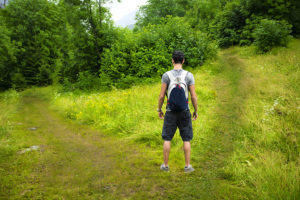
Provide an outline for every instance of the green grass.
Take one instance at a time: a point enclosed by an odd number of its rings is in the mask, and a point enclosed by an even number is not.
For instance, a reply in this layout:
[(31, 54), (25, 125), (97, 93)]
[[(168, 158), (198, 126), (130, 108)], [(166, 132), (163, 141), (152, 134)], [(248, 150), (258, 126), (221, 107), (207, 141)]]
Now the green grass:
[(299, 154), (300, 146), (299, 121), (300, 123), (299, 97), (300, 57), (298, 56), (300, 52), (300, 43), (298, 39), (292, 43), (288, 49), (276, 49), (267, 55), (246, 56), (242, 54), (249, 49), (243, 49), (239, 51), (244, 60), (246, 65), (245, 74), (247, 74), (247, 85), (249, 93), (242, 113), (244, 118), (239, 125), (241, 129), (238, 133), (238, 139), (235, 143), (235, 150), (227, 165), (224, 170), (233, 175), (233, 180), (239, 185), (249, 188), (254, 195), (254, 198), (265, 199), (298, 199), (300, 196), (300, 185)]
[[(1, 94), (1, 108), (8, 106), (7, 112), (1, 113), (1, 150), (0, 165), (1, 193), (7, 193), (3, 197), (14, 199), (22, 198), (22, 194), (30, 198), (40, 197), (57, 199), (82, 197), (81, 199), (208, 199), (300, 199), (300, 136), (299, 132), (300, 112), (299, 106), (300, 100), (300, 40), (293, 40), (287, 48), (278, 48), (265, 55), (256, 55), (254, 47), (234, 47), (221, 51), (216, 59), (208, 62), (200, 68), (192, 70), (196, 80), (196, 91), (199, 103), (199, 119), (193, 121), (194, 137), (192, 144), (192, 163), (197, 172), (187, 176), (182, 173), (184, 162), (181, 138), (177, 132), (173, 141), (170, 159), (171, 174), (164, 174), (157, 170), (162, 160), (161, 150), (162, 146), (161, 132), (163, 121), (159, 119), (156, 112), (160, 83), (135, 86), (129, 89), (98, 93), (71, 92), (65, 93), (58, 87), (34, 88), (22, 93), (27, 103), (22, 105), (22, 109), (17, 113), (18, 93), (13, 92)], [(54, 126), (53, 131), (43, 132), (44, 136), (38, 134), (28, 137), (28, 132), (16, 125), (9, 126), (20, 121), (26, 124), (39, 119), (44, 112), (50, 112), (40, 124), (41, 127)], [(96, 171), (103, 168), (93, 166), (94, 152), (103, 145), (103, 157), (97, 158), (105, 163), (111, 163), (116, 172), (101, 179), (93, 178), (103, 176)], [(45, 154), (33, 153), (21, 156), (16, 153), (21, 149), (41, 142), (48, 148)], [(32, 176), (41, 177), (45, 172), (45, 167), (53, 177), (35, 180)], [(72, 135), (73, 132), (60, 135), (56, 133), (76, 128), (76, 136)], [(103, 134), (97, 134), (92, 131), (83, 131), (87, 127), (92, 127)], [(78, 152), (82, 143), (89, 151)], [(60, 169), (54, 164), (58, 162), (65, 166)], [(56, 113), (71, 122), (63, 122)], [(97, 140), (105, 135), (104, 143)], [(16, 184), (25, 181), (23, 187)], [(137, 165), (142, 168), (132, 173), (132, 169), (139, 169)], [(18, 113), (29, 116), (28, 119)], [(44, 108), (50, 105), (51, 110)], [(38, 168), (43, 172), (35, 172)], [(88, 170), (85, 172), (85, 162)], [(21, 164), (23, 168), (17, 168)], [(8, 98), (3, 96), (13, 96)]]

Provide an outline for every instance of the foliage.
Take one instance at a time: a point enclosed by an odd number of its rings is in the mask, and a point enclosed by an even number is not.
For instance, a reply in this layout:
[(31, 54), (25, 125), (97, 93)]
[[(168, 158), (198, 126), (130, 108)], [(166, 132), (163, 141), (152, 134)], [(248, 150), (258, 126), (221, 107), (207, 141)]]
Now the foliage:
[(255, 44), (258, 48), (260, 51), (265, 52), (271, 50), (272, 47), (278, 46), (282, 46), (286, 47), (290, 38), (291, 28), (292, 26), (287, 23), (288, 22), (280, 21), (276, 21), (274, 20), (262, 19), (259, 25), (254, 31), (253, 35), (255, 40)]
[[(112, 0), (62, 0), (58, 1), (38, 0), (11, 0), (7, 7), (0, 9), (0, 73), (0, 85), (1, 89), (15, 88), (19, 90), (35, 85), (64, 84), (68, 88), (79, 88), (103, 90), (114, 88), (126, 88), (141, 82), (150, 82), (158, 78), (162, 73), (170, 68), (170, 58), (172, 51), (176, 49), (184, 51), (186, 56), (185, 67), (195, 67), (201, 65), (208, 59), (216, 56), (216, 44), (221, 47), (229, 47), (233, 45), (251, 45), (255, 40), (258, 44), (257, 33), (261, 28), (261, 19), (280, 21), (284, 20), (292, 26), (290, 34), (297, 36), (300, 32), (300, 3), (296, 0), (272, 0), (268, 1), (248, 0), (149, 0), (138, 12), (136, 25), (133, 31), (114, 27), (111, 19), (111, 15), (105, 4)], [(274, 37), (279, 40), (274, 43), (282, 44), (284, 40)], [(261, 45), (269, 45), (268, 41), (260, 42)], [(259, 47), (269, 49), (269, 46)]]
[(78, 89), (87, 91), (98, 90), (103, 90), (101, 80), (97, 77), (93, 75), (89, 72), (87, 71), (83, 71), (85, 72), (79, 72), (78, 82), (76, 82), (73, 86)]
[(101, 58), (104, 48), (110, 48), (112, 43), (116, 40), (116, 33), (114, 30), (112, 22), (110, 19), (109, 11), (103, 6), (107, 1), (100, 0), (96, 1), (84, 0), (85, 1), (66, 0), (61, 4), (66, 18), (65, 33), (62, 37), (65, 42), (63, 52), (64, 58), (64, 67), (62, 70), (62, 80), (68, 78), (72, 83), (77, 82), (79, 77), (78, 74), (81, 72), (87, 71), (94, 76), (99, 76), (98, 72), (101, 67)]
[(194, 1), (194, 6), (187, 11), (185, 17), (194, 28), (209, 33), (210, 37), (216, 39), (220, 47), (227, 47), (238, 44), (243, 45), (249, 45), (253, 43), (254, 39), (252, 33), (259, 24), (262, 19), (284, 20), (293, 26), (291, 34), (294, 36), (299, 36), (300, 20), (300, 2), (295, 0), (286, 0), (288, 1), (276, 0), (267, 1), (249, 0), (211, 1), (199, 0)]
[(242, 3), (245, 11), (246, 12), (247, 12), (249, 16), (254, 16), (252, 15), (259, 16), (265, 18), (277, 20), (284, 20), (288, 22), (289, 24), (293, 25), (292, 33), (296, 36), (299, 35), (300, 25), (299, 27), (300, 21), (300, 2), (296, 0), (284, 0), (286, 1), (278, 0), (265, 1), (253, 0), (241, 0), (241, 5)]
[(15, 43), (11, 41), (10, 36), (10, 32), (7, 28), (3, 23), (3, 20), (0, 16), (0, 90), (10, 87), (11, 83), (10, 74), (12, 70), (12, 69), (8, 68), (14, 65), (12, 64), (16, 62), (15, 54), (17, 49)]
[(140, 28), (148, 25), (149, 24), (157, 24), (161, 23), (161, 18), (164, 18), (170, 15), (174, 17), (178, 16), (179, 17), (183, 17), (185, 14), (187, 10), (192, 4), (192, 2), (188, 0), (148, 0), (146, 5), (141, 6), (138, 13), (136, 17), (137, 21), (136, 26), (140, 27)]
[(126, 88), (142, 79), (143, 81), (158, 77), (160, 76), (171, 67), (171, 56), (174, 50), (181, 50), (185, 53), (186, 59), (185, 66), (196, 67), (203, 64), (205, 60), (214, 57), (216, 54), (216, 46), (208, 38), (204, 33), (194, 32), (188, 24), (182, 18), (167, 16), (166, 18), (162, 18), (161, 23), (157, 25), (149, 25), (143, 28), (138, 32), (132, 32), (128, 30), (123, 31), (123, 35), (120, 36), (118, 41), (115, 42), (110, 49), (106, 49), (103, 55), (100, 73), (100, 77), (104, 74), (112, 80), (116, 80), (114, 87)]
[(223, 7), (224, 3), (224, 1), (216, 0), (202, 0), (200, 1), (194, 1), (192, 6), (191, 9), (188, 9), (185, 18), (190, 24), (191, 26), (197, 30), (208, 33), (210, 30), (210, 25), (215, 18), (215, 17), (220, 11)]
[[(20, 73), (25, 79), (27, 85), (35, 85), (40, 83), (39, 76), (46, 80), (41, 80), (41, 83), (48, 82), (46, 83), (51, 83), (49, 77), (49, 73), (54, 72), (55, 67), (54, 65), (56, 59), (60, 59), (58, 53), (60, 44), (59, 39), (59, 35), (62, 28), (61, 13), (58, 12), (55, 4), (45, 0), (15, 0), (10, 2), (4, 11), (3, 14), (7, 28), (10, 30), (10, 37), (12, 41), (15, 41), (19, 44), (15, 55), (17, 63), (9, 63), (5, 66), (9, 69), (10, 76), (15, 77), (14, 73)], [(9, 84), (19, 84), (16, 81)]]

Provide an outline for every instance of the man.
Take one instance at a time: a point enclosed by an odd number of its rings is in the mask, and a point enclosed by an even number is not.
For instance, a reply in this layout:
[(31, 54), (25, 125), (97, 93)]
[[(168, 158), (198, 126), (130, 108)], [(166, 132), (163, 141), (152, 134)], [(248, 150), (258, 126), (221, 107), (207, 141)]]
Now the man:
[[(188, 104), (188, 92), (190, 93), (193, 106), (194, 107), (193, 120), (196, 120), (198, 116), (197, 111), (197, 98), (195, 90), (195, 83), (194, 79), (193, 74), (182, 69), (182, 66), (184, 62), (184, 53), (180, 51), (174, 51), (172, 57), (172, 61), (174, 69), (163, 74), (162, 79), (161, 91), (159, 96), (158, 105), (158, 114), (161, 119), (164, 119), (164, 123), (162, 133), (162, 137), (164, 141), (163, 148), (164, 162), (161, 166), (160, 169), (164, 171), (169, 171), (168, 161), (171, 145), (171, 141), (176, 131), (177, 127), (179, 128), (181, 137), (183, 141), (183, 145), (185, 157), (185, 163), (184, 172), (191, 172), (195, 170), (190, 164), (190, 156), (191, 148), (190, 141), (193, 137), (193, 133), (191, 119), (191, 115)], [(164, 102), (165, 95), (167, 95), (168, 99), (165, 116), (161, 109)], [(183, 97), (183, 101), (181, 100)]]

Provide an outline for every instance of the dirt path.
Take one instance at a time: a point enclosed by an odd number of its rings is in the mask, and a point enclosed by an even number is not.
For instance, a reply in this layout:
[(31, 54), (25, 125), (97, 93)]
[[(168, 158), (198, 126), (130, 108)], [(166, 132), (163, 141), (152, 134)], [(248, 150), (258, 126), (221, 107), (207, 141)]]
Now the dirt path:
[(252, 86), (251, 82), (246, 73), (246, 66), (244, 62), (231, 48), (227, 50), (224, 50), (220, 56), (220, 64), (222, 67), (222, 71), (217, 77), (214, 82), (214, 87), (217, 94), (217, 103), (215, 108), (214, 115), (210, 117), (214, 120), (214, 125), (212, 128), (212, 134), (208, 136), (205, 146), (201, 161), (202, 165), (201, 166), (208, 181), (210, 186), (209, 188), (212, 198), (217, 199), (221, 199), (231, 193), (235, 190), (234, 186), (232, 187), (231, 183), (226, 181), (231, 179), (231, 174), (228, 174), (224, 169), (234, 150), (235, 141), (237, 141), (240, 133), (240, 129), (243, 122), (243, 109)]

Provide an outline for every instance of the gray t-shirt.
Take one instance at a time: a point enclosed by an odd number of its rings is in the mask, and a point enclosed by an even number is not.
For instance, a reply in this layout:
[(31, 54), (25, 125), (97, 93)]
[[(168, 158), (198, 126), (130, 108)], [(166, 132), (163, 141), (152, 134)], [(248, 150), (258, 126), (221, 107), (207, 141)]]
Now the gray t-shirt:
[[(187, 86), (194, 85), (195, 83), (194, 77), (192, 73), (188, 72), (185, 78), (185, 83), (186, 81)], [(163, 74), (162, 79), (162, 83), (166, 83), (168, 88), (170, 81), (168, 74), (167, 73), (167, 72)], [(171, 71), (174, 76), (175, 77), (180, 76), (183, 70), (181, 69), (175, 69), (171, 70)], [(167, 105), (167, 111), (170, 111), (170, 108), (169, 110)]]
[[(194, 77), (192, 73), (188, 72), (185, 78), (185, 82), (186, 82), (188, 86), (196, 84), (195, 83)], [(167, 72), (165, 72), (162, 77), (162, 83), (166, 83), (167, 85), (168, 86), (170, 82), (169, 76), (168, 76)], [(171, 71), (174, 76), (175, 77), (180, 76), (183, 70), (182, 69), (176, 70), (178, 69), (175, 69), (171, 70)]]

